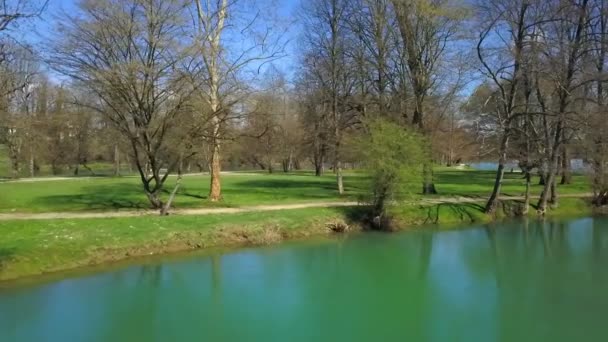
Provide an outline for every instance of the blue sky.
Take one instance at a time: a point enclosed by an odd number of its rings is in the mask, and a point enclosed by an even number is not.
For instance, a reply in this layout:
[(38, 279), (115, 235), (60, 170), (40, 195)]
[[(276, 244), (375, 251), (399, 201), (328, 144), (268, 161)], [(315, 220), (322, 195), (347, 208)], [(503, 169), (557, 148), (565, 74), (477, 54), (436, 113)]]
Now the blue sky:
[[(42, 51), (46, 46), (46, 41), (51, 35), (57, 19), (58, 21), (62, 13), (74, 13), (77, 9), (77, 3), (81, 0), (49, 0), (48, 6), (41, 19), (27, 25), (29, 27), (19, 30), (23, 32), (19, 38), (39, 47)], [(275, 66), (287, 74), (289, 79), (293, 76), (295, 66), (297, 61), (294, 48), (298, 44), (295, 44), (299, 33), (299, 29), (297, 25), (290, 25), (286, 37), (290, 42), (287, 47), (287, 56), (278, 61), (274, 62)], [(286, 20), (293, 18), (300, 5), (300, 0), (260, 0), (263, 1), (272, 2), (277, 11), (276, 14), (280, 17)]]

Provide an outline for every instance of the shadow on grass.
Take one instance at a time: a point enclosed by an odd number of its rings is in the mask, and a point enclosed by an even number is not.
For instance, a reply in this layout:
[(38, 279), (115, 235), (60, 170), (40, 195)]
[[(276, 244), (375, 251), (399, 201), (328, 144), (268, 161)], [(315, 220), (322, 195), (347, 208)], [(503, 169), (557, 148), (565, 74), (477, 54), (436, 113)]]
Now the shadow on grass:
[(12, 261), (15, 254), (15, 249), (13, 248), (0, 248), (0, 271), (2, 271), (3, 270), (5, 266), (4, 265), (9, 262)]
[[(474, 185), (482, 185), (493, 184), (496, 175), (495, 171), (477, 171), (455, 170), (451, 170), (447, 171), (442, 171), (435, 174), (436, 179), (434, 181), (438, 184), (451, 184)], [(507, 174), (506, 177), (510, 177)]]
[(302, 199), (313, 199), (332, 198), (337, 196), (337, 188), (335, 184), (327, 179), (312, 180), (282, 179), (261, 179), (257, 180), (249, 180), (236, 182), (229, 188), (224, 189), (225, 196), (233, 196), (249, 194), (254, 195), (274, 195), (287, 198)]
[[(427, 215), (425, 222), (435, 224), (440, 223), (441, 218), (450, 217), (457, 217), (460, 221), (474, 223), (480, 217), (485, 214), (485, 208), (483, 205), (475, 203), (439, 203), (428, 208)], [(520, 217), (525, 215), (523, 210), (525, 203), (523, 200), (501, 200), (499, 203), (499, 211), (506, 217)], [(530, 203), (530, 210), (536, 210), (538, 209), (537, 205)]]
[(436, 224), (440, 223), (441, 217), (452, 216), (456, 216), (461, 221), (468, 221), (472, 223), (476, 221), (476, 217), (482, 215), (484, 211), (484, 207), (482, 205), (474, 203), (439, 203), (428, 208), (425, 224), (428, 223)]
[(41, 197), (36, 199), (35, 203), (39, 206), (54, 208), (58, 210), (64, 209), (85, 210), (130, 209), (149, 209), (150, 206), (145, 197), (141, 188), (137, 184), (129, 183), (118, 183), (116, 184), (109, 184), (83, 187), (81, 192), (76, 194), (54, 195)]
[[(188, 197), (196, 199), (205, 200), (209, 197), (205, 196), (191, 192), (185, 187), (182, 186), (178, 191), (177, 193), (177, 197), (182, 196)], [(166, 195), (170, 195), (172, 193), (173, 189), (172, 187), (167, 187), (163, 188), (162, 193)]]
[(334, 208), (341, 213), (346, 217), (347, 222), (352, 223), (368, 223), (372, 213), (372, 209), (371, 206), (365, 206), (362, 205), (354, 207), (338, 207)]
[[(485, 208), (483, 205), (475, 203), (442, 203), (428, 207), (426, 223), (439, 224), (442, 218), (450, 217), (454, 217), (463, 222), (468, 222), (472, 223), (476, 222), (478, 218), (485, 214)], [(522, 200), (503, 200), (499, 202), (499, 211), (506, 217), (518, 217), (525, 216), (524, 211), (523, 211), (525, 202)], [(538, 206), (530, 202), (530, 210), (537, 210)]]
[[(513, 217), (524, 216), (523, 209), (524, 209), (525, 201), (523, 200), (501, 200), (500, 204), (503, 214), (509, 217)], [(530, 209), (537, 210), (539, 205), (533, 203), (531, 200), (530, 204)]]

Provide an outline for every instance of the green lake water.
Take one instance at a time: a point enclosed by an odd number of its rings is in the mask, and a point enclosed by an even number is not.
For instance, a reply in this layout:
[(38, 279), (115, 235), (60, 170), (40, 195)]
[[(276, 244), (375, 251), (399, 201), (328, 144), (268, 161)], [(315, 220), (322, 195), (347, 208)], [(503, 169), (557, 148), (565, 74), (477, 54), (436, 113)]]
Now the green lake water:
[(0, 285), (0, 341), (358, 341), (608, 341), (608, 219), (586, 218), (559, 222), (519, 222), (446, 231), (425, 230), (395, 234), (365, 233), (327, 241), (312, 241), (155, 261), (38, 284)]

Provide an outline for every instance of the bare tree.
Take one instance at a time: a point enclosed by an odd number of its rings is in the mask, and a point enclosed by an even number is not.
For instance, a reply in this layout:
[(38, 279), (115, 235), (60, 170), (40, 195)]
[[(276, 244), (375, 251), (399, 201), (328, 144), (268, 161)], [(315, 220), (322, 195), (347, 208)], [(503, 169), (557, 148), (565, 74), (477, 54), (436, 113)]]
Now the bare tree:
[(346, 52), (349, 48), (350, 39), (346, 21), (348, 13), (348, 2), (341, 0), (316, 0), (306, 5), (302, 18), (304, 22), (307, 54), (303, 62), (302, 71), (307, 79), (315, 85), (316, 95), (320, 96), (316, 110), (324, 114), (323, 122), (328, 125), (319, 128), (328, 133), (328, 140), (333, 146), (333, 165), (336, 175), (338, 192), (342, 194), (344, 192), (341, 155), (344, 130), (353, 124), (354, 112), (351, 101), (355, 83), (351, 66), (352, 60)]
[[(223, 128), (228, 121), (238, 119), (233, 107), (242, 100), (244, 88), (242, 82), (245, 75), (251, 68), (258, 69), (264, 64), (284, 56), (283, 36), (276, 27), (272, 30), (272, 23), (264, 20), (262, 9), (256, 6), (254, 1), (236, 0), (215, 0), (209, 1), (193, 0), (195, 7), (194, 44), (198, 56), (201, 60), (200, 66), (202, 78), (201, 94), (210, 107), (209, 120), (209, 131), (206, 135), (210, 146), (209, 160), (210, 180), (209, 200), (216, 201), (221, 200), (221, 183), (220, 179), (221, 165), (221, 144)], [(250, 5), (254, 10), (248, 13), (239, 12), (239, 7), (243, 8)]]
[(19, 22), (21, 21), (39, 16), (48, 4), (48, 0), (43, 1), (27, 0), (3, 0), (0, 4), (0, 31), (9, 30)]
[(8, 148), (13, 178), (19, 177), (22, 161), (26, 153), (24, 145), (31, 138), (32, 128), (33, 101), (32, 96), (34, 90), (35, 78), (39, 70), (38, 62), (31, 49), (17, 45), (11, 45), (10, 50), (11, 57), (0, 64), (0, 68), (2, 107), (0, 111), (0, 127), (2, 131), (2, 141)]
[[(0, 2), (0, 69), (3, 69), (3, 77), (0, 77), (1, 87), (3, 94), (8, 94), (22, 87), (24, 84), (15, 84), (15, 78), (10, 77), (6, 78), (6, 69), (7, 64), (15, 64), (19, 58), (23, 56), (23, 49), (32, 50), (29, 46), (23, 44), (11, 35), (19, 29), (19, 24), (39, 16), (46, 7), (48, 0), (43, 1), (31, 0), (5, 0)], [(27, 81), (25, 78), (21, 81)]]
[[(392, 0), (401, 40), (401, 54), (405, 60), (405, 74), (411, 86), (414, 99), (413, 113), (411, 124), (427, 135), (429, 127), (425, 127), (425, 112), (427, 105), (427, 101), (433, 88), (437, 86), (437, 73), (448, 46), (456, 37), (461, 23), (464, 18), (462, 9), (446, 0)], [(423, 193), (432, 194), (437, 192), (433, 183), (432, 174), (432, 166), (430, 162), (425, 163)]]
[(26, 122), (20, 121), (14, 114), (14, 94), (19, 91), (23, 94), (29, 91), (28, 87), (36, 71), (31, 67), (34, 57), (31, 48), (15, 39), (12, 34), (19, 29), (19, 25), (28, 20), (39, 16), (46, 6), (47, 1), (16, 0), (5, 0), (0, 3), (0, 124), (0, 142), (4, 142), (8, 147), (13, 173), (13, 177), (17, 177), (19, 173), (19, 161)]
[(589, 0), (580, 0), (565, 4), (556, 1), (553, 9), (554, 17), (547, 27), (546, 34), (544, 38), (546, 42), (544, 52), (547, 58), (546, 71), (552, 82), (551, 94), (541, 93), (542, 88), (538, 88), (541, 101), (547, 104), (546, 109), (551, 116), (546, 115), (543, 129), (546, 135), (544, 160), (548, 166), (546, 182), (538, 203), (538, 210), (541, 214), (545, 212), (548, 202), (555, 206), (557, 205), (557, 199), (556, 178), (559, 172), (560, 164), (560, 157), (565, 144), (570, 138), (572, 134), (571, 122), (576, 113), (575, 102), (575, 95), (586, 82), (583, 77), (583, 61), (588, 49), (587, 34), (590, 4)]
[(524, 50), (541, 23), (546, 19), (541, 1), (535, 1), (521, 0), (508, 2), (489, 0), (480, 2), (477, 7), (478, 17), (481, 19), (479, 37), (477, 45), (477, 54), (482, 66), (481, 73), (490, 80), (495, 91), (492, 95), (492, 101), (497, 105), (493, 108), (496, 127), (499, 132), (498, 145), (498, 166), (493, 189), (485, 208), (485, 213), (492, 213), (496, 210), (504, 177), (505, 167), (508, 160), (508, 148), (514, 129), (513, 124), (518, 115), (518, 109), (517, 97), (523, 87), (522, 75), (526, 57)]
[(348, 25), (355, 38), (359, 43), (353, 51), (349, 51), (359, 67), (355, 77), (359, 78), (357, 89), (362, 100), (360, 111), (363, 117), (374, 115), (388, 116), (391, 111), (391, 84), (395, 73), (394, 62), (397, 47), (395, 34), (397, 33), (395, 29), (396, 25), (390, 0), (356, 0), (351, 5), (351, 13), (347, 19)]
[(606, 91), (605, 84), (608, 80), (606, 76), (606, 68), (608, 48), (608, 6), (604, 0), (594, 0), (592, 5), (590, 25), (588, 33), (592, 41), (591, 61), (594, 69), (591, 73), (595, 88), (595, 96), (591, 95), (589, 100), (592, 104), (587, 109), (589, 113), (584, 128), (585, 146), (590, 158), (592, 185), (594, 193), (593, 203), (598, 206), (608, 205), (608, 140), (606, 136), (608, 129), (608, 104), (606, 100)]
[(177, 128), (193, 89), (190, 70), (185, 70), (182, 65), (185, 59), (186, 46), (179, 40), (184, 31), (184, 6), (181, 0), (105, 0), (101, 1), (85, 0), (79, 4), (79, 12), (74, 15), (65, 14), (65, 19), (59, 25), (49, 64), (57, 71), (71, 78), (79, 86), (85, 88), (96, 97), (91, 101), (74, 100), (80, 105), (95, 111), (106, 117), (129, 143), (133, 161), (136, 166), (145, 192), (153, 208), (160, 209), (163, 215), (168, 208), (161, 199), (163, 186), (171, 171), (175, 169), (179, 159), (175, 154), (181, 137), (189, 133)]

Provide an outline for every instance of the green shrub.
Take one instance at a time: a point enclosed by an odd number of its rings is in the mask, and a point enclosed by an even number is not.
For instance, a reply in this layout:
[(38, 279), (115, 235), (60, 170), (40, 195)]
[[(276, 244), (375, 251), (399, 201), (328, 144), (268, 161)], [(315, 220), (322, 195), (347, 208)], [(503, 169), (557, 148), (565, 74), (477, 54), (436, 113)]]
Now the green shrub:
[(369, 176), (368, 192), (365, 199), (373, 208), (373, 216), (382, 218), (386, 213), (387, 205), (401, 200), (413, 193), (422, 180), (422, 166), (425, 160), (426, 141), (420, 134), (396, 124), (382, 120), (377, 120), (367, 124), (367, 133), (358, 139), (356, 145), (365, 169)]

